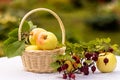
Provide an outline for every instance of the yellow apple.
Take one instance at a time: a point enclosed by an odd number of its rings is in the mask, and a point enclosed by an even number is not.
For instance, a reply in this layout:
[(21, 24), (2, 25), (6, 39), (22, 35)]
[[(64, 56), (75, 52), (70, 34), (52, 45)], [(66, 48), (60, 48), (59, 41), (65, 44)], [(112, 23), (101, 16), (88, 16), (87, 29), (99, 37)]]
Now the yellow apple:
[[(116, 56), (112, 53), (108, 52), (104, 53), (100, 53), (98, 59), (98, 61), (96, 63), (97, 67), (100, 72), (107, 73), (111, 72), (116, 68), (117, 62)], [(107, 59), (107, 63), (104, 62), (105, 59)]]
[(47, 31), (41, 28), (34, 28), (30, 33), (29, 40), (32, 45), (35, 45), (36, 43), (36, 39), (38, 35), (42, 32), (43, 32)]
[(45, 50), (49, 50), (54, 49), (57, 47), (58, 41), (56, 36), (51, 32), (41, 32), (38, 36), (36, 40), (36, 45), (37, 45), (39, 49)]
[(38, 47), (35, 45), (29, 45), (24, 49), (27, 50), (38, 50)]

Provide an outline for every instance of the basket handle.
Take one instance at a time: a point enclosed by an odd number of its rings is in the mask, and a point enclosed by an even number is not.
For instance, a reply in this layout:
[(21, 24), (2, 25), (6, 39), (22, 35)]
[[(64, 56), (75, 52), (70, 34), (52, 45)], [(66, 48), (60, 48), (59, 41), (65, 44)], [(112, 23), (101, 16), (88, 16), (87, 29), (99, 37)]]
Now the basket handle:
[(19, 26), (18, 33), (18, 40), (21, 41), (21, 32), (23, 24), (27, 17), (31, 15), (33, 13), (39, 11), (46, 11), (52, 14), (57, 20), (60, 26), (60, 27), (62, 34), (62, 43), (64, 46), (65, 40), (65, 31), (63, 23), (59, 16), (54, 12), (52, 10), (45, 8), (36, 8), (38, 9), (34, 9), (30, 11), (25, 15), (24, 16), (21, 21)]

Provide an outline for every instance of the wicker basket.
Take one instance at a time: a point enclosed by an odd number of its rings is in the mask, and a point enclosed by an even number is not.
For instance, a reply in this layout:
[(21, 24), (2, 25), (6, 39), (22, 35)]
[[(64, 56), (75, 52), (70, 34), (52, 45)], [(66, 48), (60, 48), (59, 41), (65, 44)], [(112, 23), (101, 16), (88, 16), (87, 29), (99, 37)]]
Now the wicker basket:
[[(52, 56), (56, 54), (62, 54), (64, 53), (66, 48), (64, 47), (62, 47), (57, 49), (51, 50), (25, 50), (22, 55), (22, 57), (21, 55), (22, 60), (25, 70), (32, 72), (42, 73), (53, 72), (55, 71), (50, 67), (51, 62), (53, 62)], [(57, 20), (59, 22), (60, 28), (62, 32), (62, 43), (64, 46), (65, 38), (65, 31), (64, 26), (61, 20), (57, 14), (51, 10), (50, 9), (42, 8), (36, 8), (38, 9), (34, 9), (27, 13), (22, 19), (20, 23), (18, 33), (18, 38), (20, 42), (21, 40), (21, 36), (22, 38), (21, 34), (21, 30), (24, 22), (27, 18), (29, 16), (33, 13), (40, 11), (46, 11), (52, 14)]]

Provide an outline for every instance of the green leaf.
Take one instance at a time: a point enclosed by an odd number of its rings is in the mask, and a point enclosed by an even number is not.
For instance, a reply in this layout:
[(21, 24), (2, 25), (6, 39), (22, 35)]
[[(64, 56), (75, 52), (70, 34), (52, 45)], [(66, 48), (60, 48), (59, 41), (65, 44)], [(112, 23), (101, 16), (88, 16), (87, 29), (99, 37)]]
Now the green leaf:
[(11, 31), (8, 35), (10, 37), (18, 38), (18, 28), (15, 28), (15, 29)]
[(12, 37), (10, 37), (6, 40), (5, 40), (3, 44), (4, 44), (4, 48), (5, 48), (9, 45), (13, 43), (19, 39)]
[(105, 38), (107, 39), (103, 39), (105, 43), (110, 43), (111, 41), (111, 39), (109, 38)]
[(118, 50), (119, 46), (116, 44), (115, 44), (111, 46), (114, 50), (114, 51)]
[(25, 21), (22, 27), (22, 33), (25, 33), (30, 31), (30, 26), (28, 22), (26, 21)]
[(33, 25), (32, 21), (28, 21), (29, 27), (30, 25), (30, 30), (34, 29), (32, 28), (37, 28), (37, 26), (35, 25)]
[(49, 65), (56, 70), (57, 70), (58, 67), (60, 67), (60, 64), (56, 62), (53, 62)]
[(24, 41), (17, 41), (7, 46), (7, 48), (5, 50), (5, 55), (8, 57), (12, 57), (21, 55), (24, 50), (25, 46), (25, 45)]

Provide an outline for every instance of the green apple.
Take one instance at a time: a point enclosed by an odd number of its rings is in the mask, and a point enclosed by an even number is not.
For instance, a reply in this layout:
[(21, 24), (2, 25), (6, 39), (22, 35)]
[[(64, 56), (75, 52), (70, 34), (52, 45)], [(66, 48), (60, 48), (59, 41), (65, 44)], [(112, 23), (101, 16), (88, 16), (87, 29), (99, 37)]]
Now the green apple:
[(38, 50), (38, 47), (35, 45), (29, 45), (24, 49), (27, 50)]
[(55, 49), (57, 46), (58, 41), (56, 36), (51, 32), (41, 32), (38, 36), (36, 40), (36, 45), (37, 45), (39, 49), (46, 50)]
[[(111, 72), (116, 68), (117, 62), (116, 56), (112, 53), (108, 52), (104, 53), (100, 53), (98, 59), (98, 61), (96, 63), (97, 67), (100, 72), (106, 73)], [(107, 63), (104, 62), (105, 58), (106, 59), (108, 60), (106, 61)]]
[(34, 28), (30, 33), (29, 40), (32, 45), (35, 45), (36, 43), (36, 39), (38, 35), (42, 32), (43, 32), (47, 31), (41, 28)]

